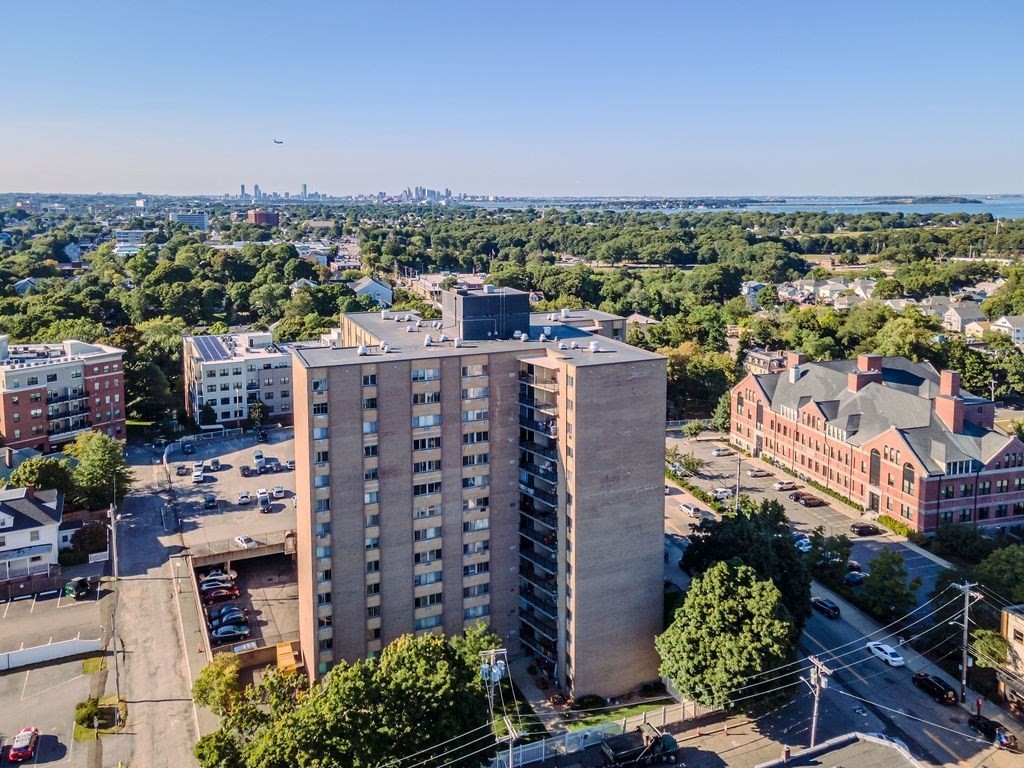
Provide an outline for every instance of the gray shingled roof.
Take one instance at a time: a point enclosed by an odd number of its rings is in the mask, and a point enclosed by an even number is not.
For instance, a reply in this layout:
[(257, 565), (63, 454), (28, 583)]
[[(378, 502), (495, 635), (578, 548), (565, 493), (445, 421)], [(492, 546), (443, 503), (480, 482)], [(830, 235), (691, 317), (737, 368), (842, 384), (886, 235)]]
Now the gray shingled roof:
[[(883, 358), (882, 383), (868, 383), (855, 393), (848, 389), (848, 374), (857, 370), (857, 359), (801, 364), (797, 381), (790, 381), (790, 371), (754, 376), (768, 399), (772, 410), (779, 413), (783, 408), (798, 410), (811, 402), (816, 403), (828, 423), (846, 432), (850, 445), (862, 445), (892, 427), (897, 429), (930, 472), (943, 473), (947, 462), (974, 459), (987, 463), (1011, 438), (999, 431), (982, 428), (966, 421), (962, 434), (952, 433), (933, 412), (932, 399), (939, 393), (939, 374), (930, 364), (913, 362), (903, 357)], [(961, 389), (959, 393), (967, 405), (980, 403), (986, 400)]]
[(60, 522), (62, 517), (63, 495), (54, 490), (38, 490), (34, 492), (34, 498), (29, 498), (26, 487), (0, 490), (0, 515), (8, 515), (13, 517), (13, 526), (1, 529), (6, 532), (29, 529)]

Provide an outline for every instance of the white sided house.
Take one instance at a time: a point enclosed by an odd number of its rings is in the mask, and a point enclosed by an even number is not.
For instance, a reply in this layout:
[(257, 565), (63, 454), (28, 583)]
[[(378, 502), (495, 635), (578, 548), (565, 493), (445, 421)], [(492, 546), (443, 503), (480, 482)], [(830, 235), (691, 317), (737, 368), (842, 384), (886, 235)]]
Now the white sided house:
[(58, 564), (58, 529), (61, 521), (64, 501), (63, 494), (55, 490), (36, 490), (32, 487), (0, 489), (0, 582), (26, 578), (37, 575), (50, 575), (51, 569)]

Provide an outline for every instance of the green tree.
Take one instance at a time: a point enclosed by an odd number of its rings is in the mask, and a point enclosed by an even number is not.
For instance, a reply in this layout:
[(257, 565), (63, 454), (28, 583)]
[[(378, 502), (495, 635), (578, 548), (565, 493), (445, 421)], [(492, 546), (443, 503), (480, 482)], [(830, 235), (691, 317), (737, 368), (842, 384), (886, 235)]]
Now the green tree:
[(233, 736), (223, 730), (218, 730), (201, 737), (194, 747), (193, 753), (202, 768), (245, 768), (245, 764), (237, 742)]
[(686, 422), (683, 426), (683, 432), (686, 437), (693, 440), (706, 430), (704, 423), (698, 420), (693, 420)]
[(200, 424), (205, 426), (209, 425), (213, 425), (217, 423), (217, 414), (215, 409), (211, 403), (205, 402), (200, 412)]
[(268, 414), (266, 406), (262, 401), (258, 400), (249, 405), (249, 419), (254, 426), (262, 425), (265, 421)]
[(826, 583), (836, 584), (840, 582), (846, 571), (846, 566), (852, 551), (852, 543), (847, 535), (841, 534), (834, 536), (824, 536), (824, 527), (818, 526), (810, 535), (811, 549), (808, 555), (809, 562), (813, 563), (814, 572), (819, 579)]
[(210, 663), (205, 666), (195, 680), (192, 687), (192, 697), (198, 705), (205, 707), (220, 717), (230, 712), (233, 700), (237, 697), (241, 689), (239, 675), (240, 665), (236, 654), (222, 652), (214, 655)]
[(123, 443), (102, 433), (90, 431), (82, 434), (65, 448), (65, 452), (79, 462), (73, 472), (75, 501), (79, 505), (92, 510), (99, 509), (108, 505), (115, 500), (118, 504), (131, 489), (134, 479), (134, 473), (128, 466), (123, 454)]
[(54, 489), (68, 496), (72, 491), (74, 486), (72, 472), (69, 462), (55, 458), (41, 457), (37, 457), (24, 460), (11, 474), (8, 485), (21, 488), (31, 486), (39, 490)]
[(692, 452), (681, 455), (679, 463), (682, 471), (681, 474), (689, 476), (694, 476), (701, 472), (706, 463), (705, 460), (697, 456)]
[(724, 392), (719, 399), (712, 414), (711, 421), (711, 427), (716, 430), (725, 434), (729, 434), (731, 423), (731, 397), (730, 392)]
[(998, 669), (1006, 667), (1010, 659), (1011, 645), (1002, 635), (999, 631), (990, 629), (976, 629), (971, 632), (974, 653), (978, 666)]
[(793, 624), (778, 588), (769, 580), (761, 580), (751, 567), (720, 561), (693, 582), (670, 627), (654, 640), (662, 663), (659, 671), (690, 699), (709, 705), (734, 706), (742, 699), (745, 708), (771, 697), (771, 689), (781, 686), (774, 670), (794, 659), (795, 650)]
[(973, 577), (991, 591), (1014, 604), (1024, 603), (1024, 579), (1020, 578), (1024, 571), (1024, 545), (1015, 544), (994, 551), (989, 555), (974, 569)]
[(863, 585), (863, 596), (866, 609), (878, 619), (889, 620), (906, 614), (917, 602), (915, 591), (920, 585), (920, 578), (916, 577), (908, 581), (902, 553), (892, 549), (884, 549), (871, 561), (870, 572)]
[(776, 307), (780, 302), (778, 288), (774, 285), (767, 285), (757, 293), (757, 303), (760, 308), (769, 309)]

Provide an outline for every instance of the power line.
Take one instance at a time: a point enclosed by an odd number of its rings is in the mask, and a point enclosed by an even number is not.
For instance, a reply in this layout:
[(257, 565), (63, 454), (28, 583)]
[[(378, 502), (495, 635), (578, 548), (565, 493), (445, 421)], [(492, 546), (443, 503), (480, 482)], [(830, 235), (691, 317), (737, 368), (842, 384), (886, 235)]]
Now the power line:
[(920, 722), (930, 726), (956, 734), (963, 738), (990, 745), (989, 741), (956, 730), (922, 718), (911, 715), (894, 708), (886, 706), (872, 700), (861, 697), (846, 691), (838, 690), (839, 694), (852, 698), (906, 718)]
[[(490, 729), (493, 725), (489, 722), (471, 730), (453, 737), (441, 743), (427, 747), (416, 752), (401, 758), (395, 758), (384, 763), (380, 764), (380, 768), (391, 768), (422, 754), (437, 749), (450, 743), (464, 738), (474, 733), (484, 729)], [(477, 741), (480, 737), (471, 741)]]

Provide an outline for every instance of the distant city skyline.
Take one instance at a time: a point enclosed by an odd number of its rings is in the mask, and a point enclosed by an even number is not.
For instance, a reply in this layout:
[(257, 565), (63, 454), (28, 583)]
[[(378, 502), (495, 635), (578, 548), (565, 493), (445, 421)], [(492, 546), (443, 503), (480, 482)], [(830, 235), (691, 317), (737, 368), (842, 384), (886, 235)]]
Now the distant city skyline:
[(1004, 0), (970, 8), (947, 0), (922, 5), (864, 1), (855, 7), (797, 0), (780, 5), (738, 1), (727, 6), (654, 0), (641, 6), (597, 0), (582, 6), (525, 0), (514, 4), (444, 3), (345, 4), (305, 0), (290, 5), (184, 0), (174, 8), (112, 0), (99, 15), (89, 6), (67, 5), (57, 15), (29, 3), (5, 8), (5, 44), (0, 48), (5, 112), (0, 131), (4, 154), (0, 192), (199, 194), (237, 194), (243, 179), (267, 189), (343, 196), (419, 186), (501, 196), (656, 196), (993, 194), (1021, 192), (1024, 164), (1019, 138), (1024, 106), (1015, 96), (1022, 63), (1016, 36), (1024, 21), (1024, 6)]

